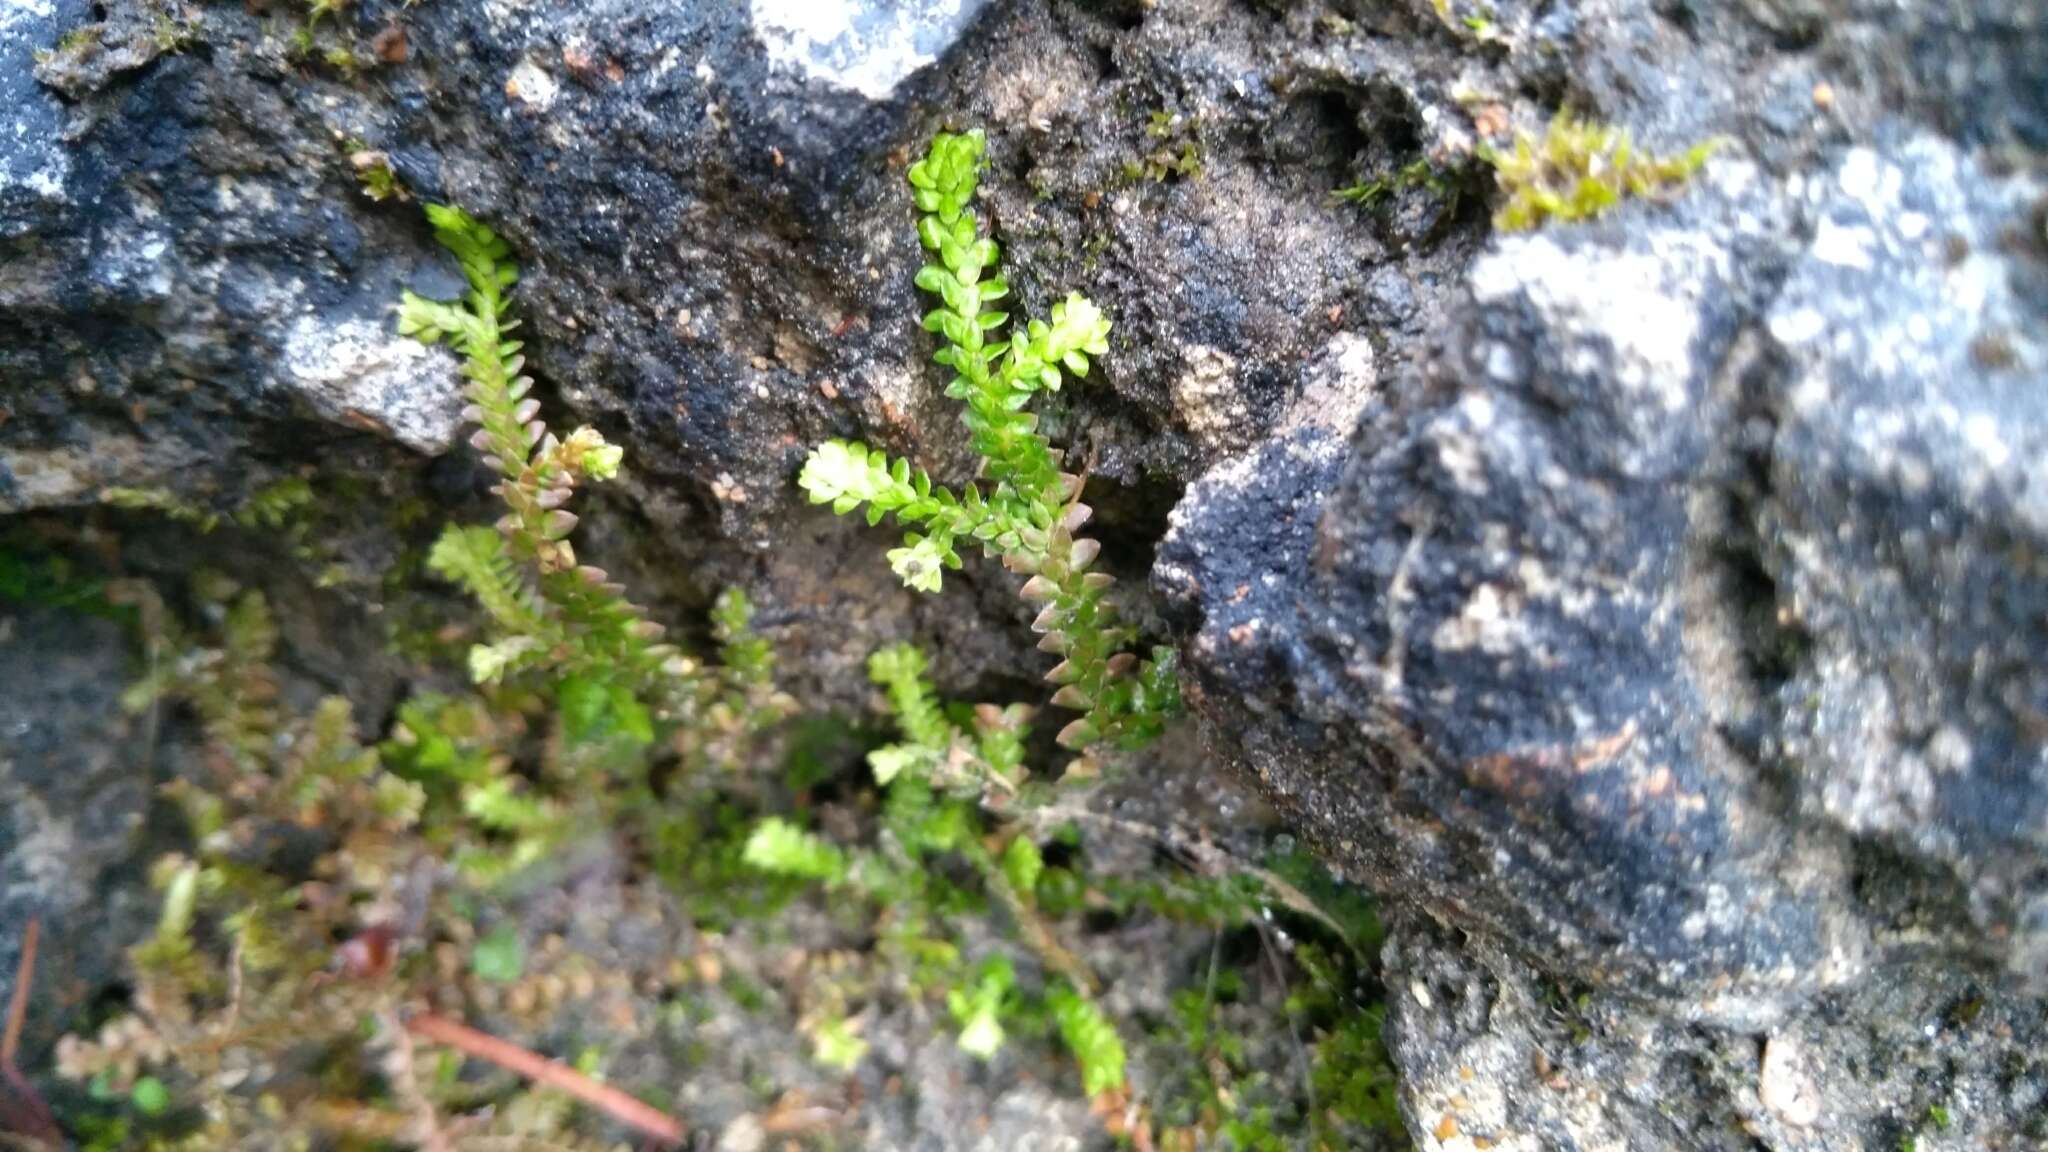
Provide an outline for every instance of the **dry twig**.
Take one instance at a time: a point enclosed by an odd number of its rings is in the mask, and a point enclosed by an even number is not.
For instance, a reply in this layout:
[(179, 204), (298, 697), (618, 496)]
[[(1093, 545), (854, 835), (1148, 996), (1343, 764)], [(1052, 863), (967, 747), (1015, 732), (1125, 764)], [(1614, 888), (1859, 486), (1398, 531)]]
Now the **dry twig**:
[(39, 941), (40, 924), (38, 919), (31, 918), (27, 924), (22, 941), (16, 980), (12, 989), (4, 1033), (0, 1035), (0, 1065), (10, 1069), (14, 1068), (24, 1022)]
[(559, 1090), (646, 1136), (672, 1147), (681, 1145), (686, 1132), (679, 1121), (620, 1090), (600, 1083), (563, 1064), (434, 1013), (423, 1013), (406, 1021), (406, 1029), (416, 1036), (500, 1066), (539, 1085)]
[(54, 1147), (63, 1146), (63, 1135), (47, 1105), (33, 1086), (19, 1070), (16, 1061), (33, 979), (40, 931), (39, 919), (31, 918), (26, 925), (16, 977), (10, 1000), (4, 1031), (0, 1036), (0, 1079), (4, 1079), (8, 1095), (0, 1097), (0, 1128)]

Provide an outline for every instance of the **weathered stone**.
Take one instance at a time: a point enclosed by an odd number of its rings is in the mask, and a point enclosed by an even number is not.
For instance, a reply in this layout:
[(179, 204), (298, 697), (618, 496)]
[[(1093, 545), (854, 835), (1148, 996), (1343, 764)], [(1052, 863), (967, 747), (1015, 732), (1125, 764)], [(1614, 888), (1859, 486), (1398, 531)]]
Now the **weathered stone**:
[(57, 608), (14, 609), (0, 604), (0, 985), (11, 995), (27, 922), (39, 919), (44, 935), (24, 1052), (41, 1053), (62, 1029), (69, 1013), (119, 975), (124, 948), (147, 921), (151, 896), (129, 873), (154, 784), (149, 767), (154, 717), (127, 718), (119, 697), (129, 677), (130, 645), (115, 622)]
[(1981, 944), (2041, 985), (2048, 982), (2048, 758), (2048, 491), (2039, 474), (2048, 456), (2048, 240), (2037, 216), (2048, 182), (1983, 173), (1980, 161), (1934, 137), (1916, 134), (1851, 149), (1806, 187), (1815, 231), (1765, 321), (1785, 368), (1775, 387), (1764, 521), (1784, 626), (1805, 648), (1779, 693), (1784, 728), (1775, 755), (1795, 767), (1801, 801), (1854, 836), (1951, 871), (1969, 893), (1965, 908)]
[[(2047, 574), (2037, 462), (2048, 458), (2041, 324), (2048, 265), (2037, 176), (1906, 122), (1881, 124), (1855, 144), (1791, 117), (1736, 135), (1678, 204), (1627, 207), (1594, 224), (1495, 238), (1469, 265), (1420, 365), (1386, 383), (1353, 436), (1348, 461), (1301, 467), (1278, 435), (1198, 481), (1176, 512), (1155, 578), (1192, 626), (1196, 701), (1215, 743), (1253, 771), (1332, 856), (1374, 884), (1469, 942), (1391, 950), (1390, 1011), (1414, 1131), (1491, 1139), (1496, 1147), (1828, 1147), (1895, 1143), (1942, 1102), (1876, 1062), (1877, 1037), (1977, 994), (2015, 1006), (2002, 1031), (1958, 1028), (1916, 1039), (1915, 1068), (1950, 1061), (2000, 1085), (1967, 1130), (1984, 1147), (2018, 1146), (2048, 1095), (2037, 1070), (2007, 1066), (2039, 1030), (2048, 818)], [(1645, 119), (1732, 109), (1727, 81), (1691, 66)], [(1653, 36), (1654, 23), (1618, 25), (1596, 55)], [(1571, 1005), (1576, 1035), (1541, 1021), (1546, 998)], [(1403, 996), (1402, 971), (1454, 991)]]
[(774, 66), (793, 68), (804, 77), (837, 87), (850, 89), (872, 99), (887, 99), (910, 75), (931, 64), (954, 42), (987, 0), (952, 0), (929, 4), (890, 0), (828, 0), (816, 3), (799, 0), (749, 0), (753, 28)]
[(71, 161), (57, 139), (62, 115), (59, 103), (40, 88), (31, 69), (23, 66), (35, 49), (54, 39), (58, 26), (54, 0), (12, 4), (0, 15), (0, 56), (8, 60), (0, 75), (0, 153), (0, 241), (20, 234), (31, 228), (38, 214), (62, 199)]

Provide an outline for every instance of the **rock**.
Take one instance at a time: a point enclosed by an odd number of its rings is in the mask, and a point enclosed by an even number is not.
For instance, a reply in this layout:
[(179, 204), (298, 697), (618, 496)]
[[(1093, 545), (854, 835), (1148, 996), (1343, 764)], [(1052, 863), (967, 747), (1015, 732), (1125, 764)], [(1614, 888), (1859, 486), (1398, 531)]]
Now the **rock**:
[(448, 450), (460, 430), (464, 394), (451, 357), (393, 333), (380, 320), (356, 319), (333, 325), (304, 315), (291, 326), (283, 348), (285, 379), (318, 415), (337, 424), (361, 428), (395, 440), (421, 454), (432, 455)]
[(0, 57), (8, 62), (0, 71), (0, 141), (0, 242), (27, 232), (38, 215), (50, 205), (61, 200), (71, 161), (58, 140), (61, 105), (40, 87), (27, 63), (36, 47), (55, 38), (57, 6), (53, 0), (13, 4), (0, 17)]
[[(1451, 56), (1450, 44), (1377, 47), (1306, 69), (1292, 52), (1314, 29), (1220, 1), (1143, 18), (1037, 3), (684, 6), (590, 3), (508, 18), (500, 5), (356, 5), (322, 50), (402, 24), (408, 52), (366, 81), (295, 57), (288, 37), (243, 12), (206, 10), (185, 47), (59, 90), (29, 81), (37, 50), (124, 38), (157, 12), (142, 0), (111, 0), (103, 14), (56, 6), (13, 21), (0, 76), (20, 89), (26, 149), (8, 164), (50, 173), (32, 211), (8, 209), (0, 277), (0, 373), (31, 386), (0, 398), (0, 511), (83, 507), (109, 487), (161, 488), (225, 512), (286, 469), (369, 457), (394, 498), (447, 506), (448, 465), (456, 389), (450, 356), (394, 337), (390, 312), (402, 288), (446, 295), (454, 285), (415, 205), (366, 196), (352, 157), (379, 152), (412, 197), (461, 203), (505, 232), (521, 258), (525, 349), (555, 424), (593, 423), (627, 448), (626, 499), (587, 509), (584, 552), (656, 598), (692, 604), (725, 582), (748, 585), (809, 700), (864, 706), (863, 660), (878, 644), (919, 633), (943, 653), (938, 672), (964, 692), (1035, 679), (1007, 573), (976, 562), (939, 601), (899, 589), (880, 561), (888, 538), (806, 507), (791, 480), (810, 444), (858, 435), (960, 481), (972, 467), (923, 331), (904, 157), (945, 117), (993, 133), (985, 206), (1024, 306), (1039, 313), (1071, 287), (1092, 294), (1117, 320), (1111, 355), (1055, 405), (1060, 437), (1094, 461), (1090, 494), (1112, 563), (1137, 576), (1181, 483), (1281, 423), (1302, 382), (1301, 364), (1335, 333), (1416, 327), (1471, 223), (1443, 219), (1396, 254), (1371, 216), (1326, 200), (1364, 142), (1362, 79), (1389, 61)], [(1151, 113), (1170, 109), (1201, 173), (1133, 179), (1124, 170), (1154, 148)], [(1423, 122), (1420, 87), (1371, 97), (1404, 131)], [(1384, 287), (1365, 297), (1351, 279), (1369, 266)]]
[(936, 4), (919, 4), (896, 0), (829, 0), (820, 4), (795, 0), (750, 0), (749, 8), (754, 31), (774, 67), (792, 69), (806, 78), (859, 93), (872, 100), (887, 99), (910, 75), (931, 64), (956, 41), (987, 0), (952, 0)]
[[(1720, 1148), (1894, 1145), (1949, 1095), (1987, 1101), (1970, 1130), (1984, 1148), (2032, 1138), (2048, 1085), (2021, 1052), (2040, 1032), (2048, 789), (2048, 574), (2036, 461), (2048, 458), (2048, 384), (2039, 339), (2048, 273), (2039, 175), (1920, 125), (1886, 120), (1855, 136), (1801, 118), (1751, 119), (1695, 61), (1658, 98), (1626, 97), (1630, 121), (1724, 124), (1735, 142), (1675, 205), (1625, 207), (1599, 222), (1492, 239), (1468, 266), (1419, 363), (1383, 383), (1340, 460), (1290, 458), (1291, 436), (1271, 436), (1197, 481), (1175, 513), (1154, 579), (1189, 629), (1195, 700), (1213, 744), (1250, 770), (1332, 858), (1410, 909), (1389, 953), (1389, 1014), (1411, 1127), (1427, 1146)], [(1659, 27), (1656, 18), (1591, 27), (1576, 65), (1596, 77)], [(1976, 996), (2012, 1004), (2016, 1016), (1996, 1027), (1910, 1028)], [(1906, 1086), (1882, 1049), (1918, 1069), (1950, 1063), (1975, 1088)], [(2027, 136), (2025, 111), (1981, 126), (1981, 137)], [(1862, 25), (1827, 48), (1875, 51)], [(1989, 77), (2012, 61), (1961, 62)], [(1755, 69), (1794, 68), (1763, 51)]]
[(1796, 767), (1800, 801), (1852, 836), (1944, 870), (1965, 888), (1973, 932), (2012, 968), (2048, 986), (2048, 895), (2038, 882), (2048, 851), (2048, 788), (2042, 787), (2048, 703), (2048, 493), (2038, 463), (2048, 459), (2048, 239), (2039, 224), (2048, 182), (1982, 173), (1973, 157), (1934, 137), (1918, 134), (1852, 150), (1806, 188), (1816, 229), (1764, 322), (1787, 366), (1776, 390), (1766, 526), (1784, 626), (1806, 649), (1780, 694), (1783, 744), (1773, 754)]
[(189, 28), (184, 17), (138, 5), (125, 5), (93, 13), (99, 19), (72, 28), (53, 46), (40, 49), (34, 75), (41, 84), (74, 102), (102, 89), (126, 75), (141, 70), (166, 53), (183, 49)]
[[(1893, 1147), (1912, 1134), (1923, 1148), (2031, 1148), (2048, 1129), (2033, 1055), (2047, 1034), (2039, 1001), (1993, 996), (1983, 982), (1931, 952), (1895, 957), (1894, 978), (1822, 995), (1764, 1035), (1708, 1030), (1533, 970), (1490, 938), (1466, 938), (1419, 916), (1396, 924), (1385, 957), (1388, 987), (1412, 990), (1390, 1000), (1389, 1047), (1404, 1076), (1404, 1098), (1420, 1147), (1513, 1149), (1678, 1148), (1734, 1152), (1758, 1147), (1819, 1152), (1882, 1133)], [(1448, 1118), (1460, 1139), (1434, 1138)]]
[(1756, 1092), (1759, 1104), (1779, 1122), (1794, 1128), (1809, 1128), (1822, 1117), (1821, 1101), (1812, 1079), (1806, 1071), (1803, 1050), (1796, 1039), (1786, 1036), (1778, 1036), (1765, 1040)]
[[(416, 202), (457, 202), (504, 231), (520, 258), (525, 348), (552, 421), (594, 424), (627, 449), (628, 482), (585, 509), (577, 547), (678, 621), (722, 583), (750, 590), (799, 699), (856, 714), (868, 702), (861, 662), (887, 640), (925, 642), (949, 694), (1028, 696), (1040, 671), (1008, 573), (974, 560), (939, 600), (901, 590), (880, 559), (889, 539), (806, 506), (790, 480), (812, 443), (857, 435), (958, 482), (973, 468), (922, 328), (905, 161), (942, 124), (986, 126), (992, 160), (981, 200), (1024, 310), (1081, 289), (1115, 318), (1110, 355), (1047, 404), (1046, 427), (1084, 460), (1108, 570), (1155, 576), (1160, 628), (1185, 642), (1189, 695), (1213, 742), (1391, 905), (1389, 1032), (1413, 1132), (1427, 1145), (1585, 1149), (1891, 1146), (1943, 1098), (1977, 1147), (2018, 1146), (2042, 1111), (2040, 980), (2048, 961), (2042, 495), (2045, 260), (2038, 152), (2048, 145), (2048, 30), (2030, 0), (1908, 6), (1784, 0), (1437, 5), (847, 1), (680, 5), (638, 0), (348, 5), (307, 59), (261, 17), (229, 4), (175, 17), (142, 0), (27, 0), (0, 19), (0, 512), (79, 524), (110, 486), (158, 488), (221, 512), (285, 474), (352, 498), (319, 561), (372, 577), (318, 589), (304, 559), (113, 523), (128, 560), (172, 581), (215, 562), (272, 589), (294, 662), (387, 700), (403, 670), (381, 648), (379, 581), (426, 523), (483, 518), (479, 478), (456, 433), (454, 360), (398, 339), (388, 324), (399, 291), (455, 288)], [(1657, 152), (1727, 138), (1687, 195), (1524, 236), (1492, 236), (1478, 142), (1544, 124), (1562, 103), (1625, 126)], [(39, 625), (13, 660), (90, 659), (103, 697), (122, 677), (112, 655)], [(352, 156), (383, 154), (411, 202), (367, 195)], [(1022, 1132), (1059, 1106), (1030, 1086), (991, 1131)], [(54, 714), (103, 777), (113, 763), (82, 710)], [(61, 813), (68, 777), (35, 776), (15, 810)], [(1332, 189), (1386, 180), (1383, 204), (1334, 203)], [(112, 827), (80, 876), (103, 876), (126, 842)], [(404, 53), (366, 50), (400, 27)]]
[(139, 844), (154, 782), (147, 768), (152, 732), (126, 718), (119, 698), (129, 675), (129, 642), (115, 621), (52, 607), (19, 609), (0, 603), (0, 983), (12, 993), (26, 923), (39, 918), (44, 934), (22, 1052), (26, 1062), (46, 1053), (71, 1013), (120, 974), (125, 945), (146, 929), (154, 902), (150, 893), (125, 872)]

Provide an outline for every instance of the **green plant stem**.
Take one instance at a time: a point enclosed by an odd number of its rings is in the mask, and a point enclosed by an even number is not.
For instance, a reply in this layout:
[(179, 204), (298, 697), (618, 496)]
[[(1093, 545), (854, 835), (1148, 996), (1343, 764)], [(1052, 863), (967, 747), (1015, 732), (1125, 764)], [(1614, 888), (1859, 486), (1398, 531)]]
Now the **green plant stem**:
[(1099, 982), (1083, 962), (1059, 940), (1052, 929), (1011, 881), (997, 860), (979, 840), (970, 835), (962, 846), (962, 853), (974, 867), (989, 890), (1012, 918), (1022, 939), (1049, 969), (1068, 982), (1080, 994), (1090, 998), (1099, 994)]

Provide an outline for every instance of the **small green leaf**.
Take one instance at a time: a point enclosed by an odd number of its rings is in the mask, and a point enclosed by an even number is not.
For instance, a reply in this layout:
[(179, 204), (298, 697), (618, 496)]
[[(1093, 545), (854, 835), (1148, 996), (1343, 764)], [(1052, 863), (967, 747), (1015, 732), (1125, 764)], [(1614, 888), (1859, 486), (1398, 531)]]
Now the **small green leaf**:
[(608, 698), (611, 727), (613, 731), (638, 745), (644, 746), (654, 743), (655, 733), (652, 717), (645, 705), (624, 684), (614, 684), (609, 691)]
[(1015, 969), (1006, 957), (996, 955), (983, 962), (976, 973), (975, 983), (971, 990), (956, 988), (949, 991), (947, 998), (949, 1012), (962, 1027), (957, 1041), (961, 1049), (976, 1058), (986, 1060), (994, 1056), (1006, 1039), (1001, 1017), (1015, 987)]
[(557, 708), (562, 721), (563, 735), (573, 744), (587, 743), (606, 730), (611, 698), (608, 686), (592, 676), (574, 675), (562, 679), (557, 691)]
[(157, 931), (157, 939), (164, 941), (184, 940), (188, 937), (193, 921), (200, 881), (200, 866), (196, 863), (186, 863), (172, 874), (166, 888)]
[(892, 569), (907, 586), (915, 590), (936, 594), (941, 589), (943, 572), (950, 552), (941, 541), (913, 533), (906, 536), (907, 547), (890, 550), (887, 557)]
[(904, 772), (913, 769), (923, 761), (924, 757), (918, 749), (900, 745), (890, 745), (874, 750), (868, 754), (867, 760), (877, 784), (886, 786)]
[(996, 1011), (992, 1008), (975, 1012), (969, 1019), (958, 1036), (958, 1045), (962, 1050), (979, 1059), (986, 1060), (993, 1057), (1005, 1041), (1005, 1033)]
[(497, 681), (510, 666), (535, 647), (535, 639), (529, 636), (512, 636), (493, 643), (473, 645), (468, 653), (468, 664), (473, 683), (488, 684)]
[(1094, 1003), (1066, 986), (1054, 989), (1049, 998), (1049, 1004), (1068, 1048), (1074, 1053), (1082, 1071), (1084, 1091), (1091, 1097), (1122, 1088), (1125, 1082), (1125, 1049), (1113, 1025)]
[(833, 1017), (819, 1023), (814, 1034), (814, 1058), (819, 1064), (845, 1072), (851, 1072), (864, 1057), (869, 1045), (856, 1034), (851, 1023), (843, 1017)]
[(474, 944), (471, 959), (471, 971), (477, 978), (490, 983), (507, 984), (517, 981), (523, 973), (524, 947), (517, 930), (509, 924), (502, 924)]
[(844, 879), (849, 871), (844, 853), (821, 838), (781, 819), (771, 817), (757, 824), (743, 850), (743, 861), (753, 868), (773, 874), (836, 883)]
[(170, 1095), (168, 1089), (156, 1076), (144, 1076), (136, 1080), (130, 1092), (130, 1101), (139, 1113), (152, 1117), (162, 1115), (170, 1107)]
[(1043, 856), (1037, 845), (1029, 837), (1020, 835), (1011, 841), (1004, 854), (1002, 861), (1003, 871), (1012, 886), (1029, 901), (1044, 870)]

